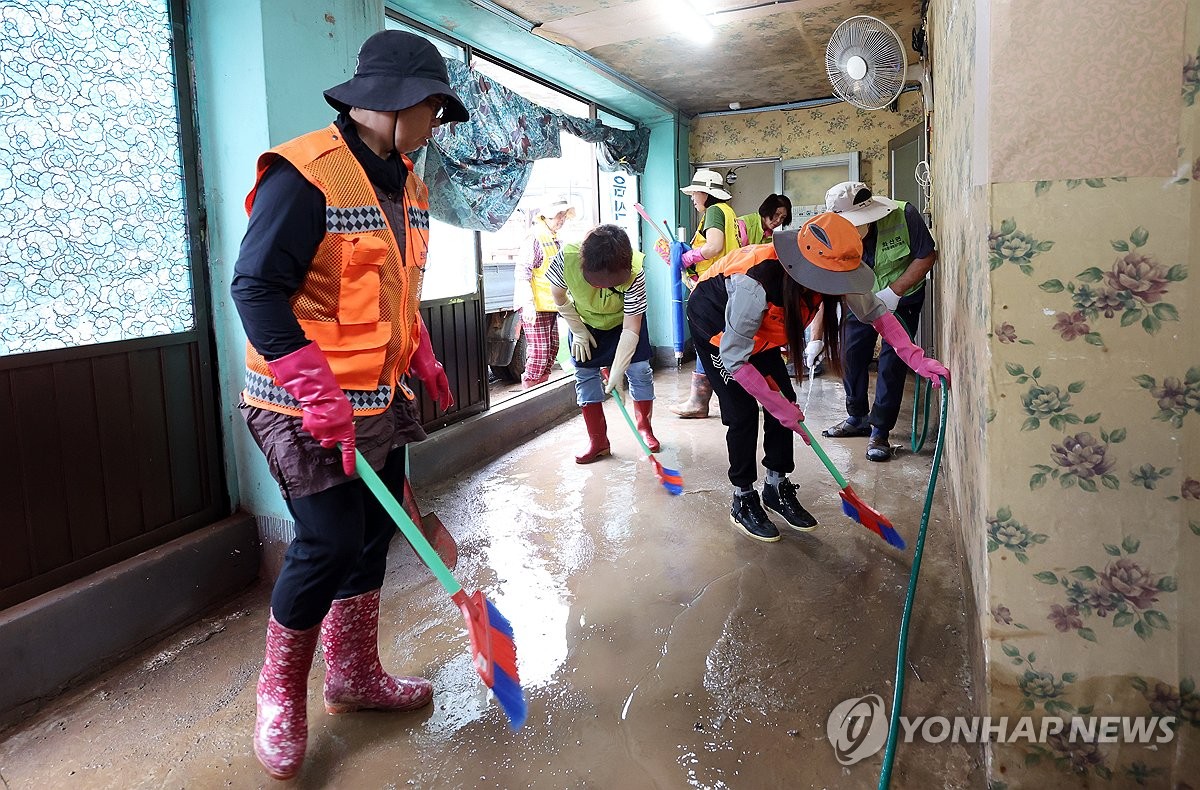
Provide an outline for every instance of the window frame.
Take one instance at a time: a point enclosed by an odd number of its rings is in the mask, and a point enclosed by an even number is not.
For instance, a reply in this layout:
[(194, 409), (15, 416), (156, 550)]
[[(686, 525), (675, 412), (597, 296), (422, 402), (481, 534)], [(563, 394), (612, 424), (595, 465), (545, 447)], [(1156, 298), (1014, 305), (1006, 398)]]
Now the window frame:
[[(596, 120), (600, 111), (637, 129), (637, 122), (621, 113), (554, 82), (531, 72), (521, 66), (510, 62), (494, 53), (459, 39), (395, 9), (389, 4), (385, 4), (385, 23), (392, 22), (405, 26), (431, 38), (435, 38), (464, 52), (464, 63), (471, 69), (474, 59), (478, 58), (505, 69), (587, 106), (589, 120)], [(446, 296), (421, 302), (422, 307), (450, 304), (476, 296), (483, 297), (482, 231), (472, 231), (475, 238), (474, 249), (474, 259), (476, 275), (476, 290), (470, 293)], [(596, 191), (597, 201), (601, 196), (601, 171), (598, 163), (594, 163), (595, 178), (593, 186)], [(638, 181), (639, 195), (641, 186), (640, 176), (633, 175)], [(636, 246), (640, 244), (640, 238), (632, 240)]]

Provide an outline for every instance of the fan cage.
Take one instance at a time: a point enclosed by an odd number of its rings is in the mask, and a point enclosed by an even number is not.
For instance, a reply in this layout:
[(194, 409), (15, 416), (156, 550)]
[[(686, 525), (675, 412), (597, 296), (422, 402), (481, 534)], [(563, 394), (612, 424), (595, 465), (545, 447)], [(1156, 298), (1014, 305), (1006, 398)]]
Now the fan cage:
[[(903, 43), (896, 32), (887, 24), (874, 17), (859, 15), (843, 21), (831, 36), (826, 53), (826, 71), (835, 93), (844, 100), (863, 109), (881, 109), (893, 103), (903, 90), (907, 68), (907, 60)], [(849, 64), (853, 58), (860, 58), (865, 63), (866, 73), (860, 80), (850, 76)]]

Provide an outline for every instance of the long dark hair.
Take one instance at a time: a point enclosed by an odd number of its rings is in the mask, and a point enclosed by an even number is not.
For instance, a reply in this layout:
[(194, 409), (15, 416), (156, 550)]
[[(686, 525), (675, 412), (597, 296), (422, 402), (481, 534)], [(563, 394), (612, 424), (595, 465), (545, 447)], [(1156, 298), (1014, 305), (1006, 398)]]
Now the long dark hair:
[(706, 197), (704, 204), (706, 209), (711, 206), (720, 203), (726, 203), (728, 200), (719, 198), (709, 193), (704, 193)]
[(807, 288), (788, 276), (784, 276), (782, 293), (785, 330), (788, 341), (789, 355), (793, 364), (795, 380), (802, 380), (803, 375), (801, 362), (806, 344), (804, 337), (805, 326), (803, 322), (804, 313), (810, 318), (822, 303), (825, 309), (822, 323), (826, 365), (839, 378), (842, 373), (840, 357), (839, 308), (842, 301), (841, 296), (820, 294)]

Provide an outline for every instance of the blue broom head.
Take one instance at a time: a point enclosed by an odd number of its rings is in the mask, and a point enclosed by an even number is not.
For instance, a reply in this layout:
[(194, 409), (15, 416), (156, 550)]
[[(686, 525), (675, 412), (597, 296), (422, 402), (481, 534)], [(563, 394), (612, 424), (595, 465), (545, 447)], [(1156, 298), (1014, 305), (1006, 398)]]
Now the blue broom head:
[(898, 549), (903, 550), (906, 548), (906, 542), (894, 528), (885, 525), (881, 525), (882, 535), (887, 543)]
[[(528, 710), (519, 679), (515, 662), (515, 646), (513, 646), (513, 630), (511, 624), (486, 597), (487, 613), (493, 644), (493, 682), (491, 688), (506, 715), (513, 730), (519, 730), (526, 721)], [(498, 644), (506, 640), (508, 644), (502, 646)]]
[(841, 498), (843, 513), (854, 521), (861, 523), (861, 518), (857, 508), (849, 501), (844, 497)]
[[(906, 547), (906, 543), (900, 534), (891, 526), (884, 524), (879, 524), (879, 534), (887, 543), (903, 551)], [(842, 501), (842, 507), (844, 514), (853, 520), (861, 524), (863, 523), (861, 516), (857, 508), (843, 496)]]
[(510, 639), (514, 639), (514, 632), (510, 622), (492, 603), (489, 599), (484, 598), (487, 607), (488, 623), (491, 628), (500, 632)]
[(665, 489), (671, 494), (676, 496), (681, 495), (683, 491), (683, 487), (677, 484), (665, 481), (662, 484)]
[(527, 718), (528, 710), (526, 701), (519, 683), (513, 679), (501, 667), (497, 666), (493, 669), (494, 679), (492, 690), (508, 719), (511, 729), (518, 730), (523, 726)]

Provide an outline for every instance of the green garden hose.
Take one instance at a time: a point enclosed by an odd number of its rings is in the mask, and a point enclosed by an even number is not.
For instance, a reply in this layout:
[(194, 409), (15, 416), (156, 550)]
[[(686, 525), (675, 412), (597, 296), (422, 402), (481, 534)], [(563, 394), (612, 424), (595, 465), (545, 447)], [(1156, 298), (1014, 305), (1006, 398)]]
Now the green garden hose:
[[(892, 768), (895, 757), (904, 686), (909, 625), (917, 586), (924, 545), (944, 443), (948, 406), (948, 380), (941, 378), (940, 416), (932, 465), (921, 518), (899, 632), (893, 696), (888, 734), (878, 786), (878, 790), (887, 790), (890, 786)], [(928, 413), (928, 396), (926, 403)]]
[[(916, 380), (914, 391), (914, 405), (910, 446), (913, 453), (921, 452), (926, 441), (928, 431), (931, 401), (932, 382), (914, 373)], [(923, 403), (923, 415), (921, 413)]]

